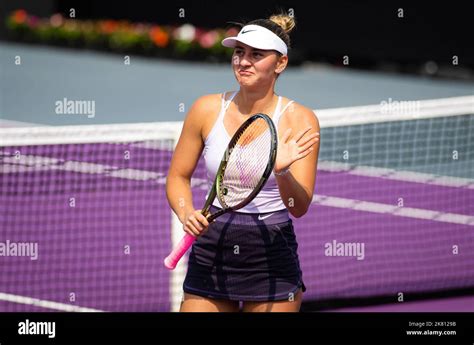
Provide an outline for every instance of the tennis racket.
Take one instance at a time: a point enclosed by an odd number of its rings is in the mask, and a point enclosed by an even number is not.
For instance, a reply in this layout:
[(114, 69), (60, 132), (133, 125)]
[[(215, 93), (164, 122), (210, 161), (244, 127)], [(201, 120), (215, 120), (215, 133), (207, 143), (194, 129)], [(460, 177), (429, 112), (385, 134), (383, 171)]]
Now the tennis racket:
[[(271, 174), (275, 163), (278, 139), (275, 127), (270, 117), (261, 113), (252, 116), (241, 125), (230, 141), (219, 166), (214, 182), (204, 206), (201, 212), (210, 223), (223, 214), (240, 209), (250, 203), (263, 187)], [(168, 269), (174, 269), (179, 261), (197, 238), (187, 233), (163, 262)], [(216, 197), (223, 208), (211, 215), (209, 210)]]

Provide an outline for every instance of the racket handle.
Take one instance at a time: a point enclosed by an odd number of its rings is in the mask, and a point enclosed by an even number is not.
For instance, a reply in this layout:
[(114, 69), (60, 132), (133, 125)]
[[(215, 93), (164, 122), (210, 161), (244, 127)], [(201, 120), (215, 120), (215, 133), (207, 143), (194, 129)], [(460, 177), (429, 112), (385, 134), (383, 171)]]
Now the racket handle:
[(186, 252), (192, 245), (193, 243), (196, 239), (197, 238), (193, 236), (186, 233), (177, 245), (167, 257), (165, 258), (164, 263), (165, 267), (171, 270), (173, 270), (176, 266), (179, 261)]

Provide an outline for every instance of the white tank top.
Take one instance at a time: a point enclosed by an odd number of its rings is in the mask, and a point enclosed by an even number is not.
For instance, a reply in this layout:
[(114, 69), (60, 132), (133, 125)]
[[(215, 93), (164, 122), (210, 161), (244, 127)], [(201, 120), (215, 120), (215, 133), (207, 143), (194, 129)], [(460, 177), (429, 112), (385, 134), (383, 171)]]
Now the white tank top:
[[(226, 111), (237, 93), (235, 91), (227, 101), (223, 93), (221, 101), (221, 108), (217, 119), (214, 125), (206, 139), (203, 153), (207, 171), (208, 191), (212, 187), (215, 177), (217, 171), (225, 151), (231, 138), (224, 125), (224, 116)], [(272, 172), (264, 187), (254, 199), (247, 205), (243, 208), (238, 210), (238, 212), (249, 213), (263, 213), (279, 211), (286, 208), (281, 198), (275, 176)], [(280, 116), (293, 101), (290, 101), (281, 111), (281, 95), (278, 100), (272, 119), (277, 130)], [(214, 206), (222, 208), (216, 197), (213, 203)]]

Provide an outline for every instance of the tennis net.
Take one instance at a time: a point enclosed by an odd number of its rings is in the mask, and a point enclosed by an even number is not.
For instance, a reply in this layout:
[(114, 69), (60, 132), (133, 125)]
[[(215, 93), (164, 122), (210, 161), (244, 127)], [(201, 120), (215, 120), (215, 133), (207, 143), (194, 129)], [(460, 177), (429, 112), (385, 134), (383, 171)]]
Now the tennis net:
[[(165, 311), (178, 309), (187, 260), (182, 260), (175, 271), (169, 273), (161, 262), (184, 233), (166, 201), (165, 182), (170, 160), (183, 123), (179, 122), (86, 126), (13, 128), (0, 129), (0, 260), (0, 311), (66, 310), (71, 311)], [(382, 296), (393, 296), (395, 302), (400, 293), (440, 291), (474, 286), (474, 106), (474, 96), (414, 102), (408, 105), (390, 100), (373, 106), (317, 110), (321, 125), (321, 146), (316, 187), (312, 205), (305, 216), (294, 221), (306, 288), (305, 301)], [(207, 185), (204, 165), (201, 159), (193, 176), (192, 184), (195, 207), (204, 204)]]

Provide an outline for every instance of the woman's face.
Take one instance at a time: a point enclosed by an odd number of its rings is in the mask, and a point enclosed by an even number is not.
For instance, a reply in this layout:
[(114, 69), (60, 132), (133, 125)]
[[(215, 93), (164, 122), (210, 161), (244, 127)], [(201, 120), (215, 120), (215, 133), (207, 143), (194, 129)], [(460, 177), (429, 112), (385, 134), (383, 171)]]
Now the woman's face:
[(280, 73), (285, 69), (287, 62), (287, 58), (272, 50), (262, 50), (251, 47), (242, 43), (238, 42), (235, 47), (232, 59), (233, 69), (236, 78), (240, 85), (245, 87), (260, 86), (274, 82), (279, 73)]

